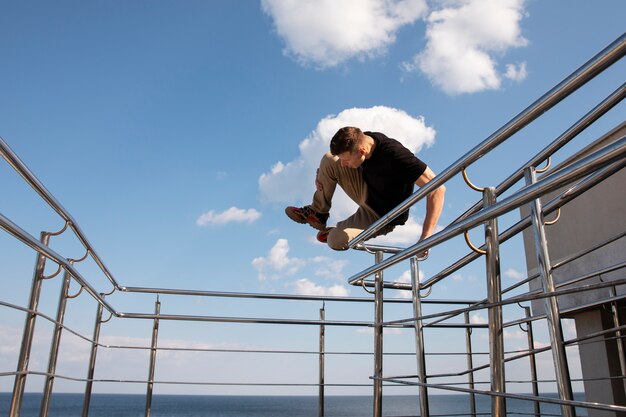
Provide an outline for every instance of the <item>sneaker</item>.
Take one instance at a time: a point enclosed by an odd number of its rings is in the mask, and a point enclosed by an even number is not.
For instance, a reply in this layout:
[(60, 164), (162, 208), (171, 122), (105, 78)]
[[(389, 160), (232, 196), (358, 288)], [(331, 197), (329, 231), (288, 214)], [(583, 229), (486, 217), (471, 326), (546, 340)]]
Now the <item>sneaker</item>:
[(290, 206), (285, 209), (286, 215), (292, 220), (298, 223), (303, 224), (308, 224), (312, 227), (319, 230), (323, 230), (326, 226), (326, 222), (329, 216), (328, 214), (323, 214), (315, 212), (310, 206), (305, 206), (301, 208)]
[(322, 243), (327, 243), (329, 232), (335, 227), (326, 227), (325, 229), (321, 230), (317, 233), (317, 240)]

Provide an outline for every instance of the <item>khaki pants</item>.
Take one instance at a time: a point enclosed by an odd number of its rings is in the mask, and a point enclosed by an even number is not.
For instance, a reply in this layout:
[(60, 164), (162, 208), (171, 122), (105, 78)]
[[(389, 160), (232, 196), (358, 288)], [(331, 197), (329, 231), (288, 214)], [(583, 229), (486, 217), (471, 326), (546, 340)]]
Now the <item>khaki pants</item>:
[[(359, 207), (355, 213), (346, 219), (337, 223), (336, 227), (330, 231), (327, 242), (332, 249), (339, 250), (348, 250), (348, 242), (354, 238), (381, 217), (366, 204), (367, 196), (367, 186), (362, 176), (362, 168), (349, 168), (341, 166), (340, 161), (329, 152), (322, 157), (317, 178), (322, 186), (322, 191), (317, 190), (314, 194), (311, 206), (314, 211), (321, 213), (329, 213), (332, 203), (332, 197), (338, 184), (345, 192)], [(384, 226), (375, 236), (384, 235), (393, 230), (394, 226)]]

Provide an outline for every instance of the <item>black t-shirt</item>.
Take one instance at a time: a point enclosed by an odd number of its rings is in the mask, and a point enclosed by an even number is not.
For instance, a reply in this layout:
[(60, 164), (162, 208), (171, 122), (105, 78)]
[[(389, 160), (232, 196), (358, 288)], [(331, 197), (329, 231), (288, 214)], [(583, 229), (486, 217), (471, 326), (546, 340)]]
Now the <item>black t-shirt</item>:
[[(382, 217), (410, 196), (413, 192), (413, 187), (417, 179), (423, 174), (428, 166), (398, 141), (378, 132), (363, 132), (373, 138), (376, 144), (371, 156), (363, 162), (362, 167), (364, 179), (368, 187), (368, 193), (367, 204)], [(398, 225), (404, 224), (408, 219), (408, 210), (396, 218), (389, 224)]]

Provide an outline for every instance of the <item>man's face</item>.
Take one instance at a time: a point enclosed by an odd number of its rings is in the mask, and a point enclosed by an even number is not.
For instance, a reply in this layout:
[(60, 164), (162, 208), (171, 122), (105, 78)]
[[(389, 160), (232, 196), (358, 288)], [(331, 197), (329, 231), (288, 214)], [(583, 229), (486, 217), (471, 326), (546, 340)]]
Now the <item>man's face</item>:
[(364, 155), (358, 150), (344, 152), (338, 155), (339, 161), (343, 167), (351, 168), (355, 169), (361, 166), (365, 159)]

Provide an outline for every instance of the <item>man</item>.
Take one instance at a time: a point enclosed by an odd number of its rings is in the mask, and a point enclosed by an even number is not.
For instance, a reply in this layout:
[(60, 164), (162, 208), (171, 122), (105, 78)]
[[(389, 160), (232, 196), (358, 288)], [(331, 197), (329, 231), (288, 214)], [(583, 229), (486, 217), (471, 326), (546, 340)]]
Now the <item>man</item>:
[[(298, 223), (307, 224), (320, 231), (317, 236), (318, 241), (325, 242), (334, 250), (348, 250), (348, 242), (398, 205), (413, 193), (413, 185), (423, 186), (435, 177), (434, 172), (410, 151), (396, 140), (377, 132), (363, 132), (357, 127), (343, 127), (333, 137), (330, 144), (330, 152), (325, 154), (321, 160), (316, 179), (316, 188), (312, 204), (304, 207), (287, 207), (285, 211), (288, 217)], [(332, 228), (326, 226), (333, 196), (337, 183), (355, 203), (359, 206), (355, 213)], [(433, 233), (443, 208), (445, 189), (443, 185), (429, 193), (426, 202), (426, 212), (420, 240), (425, 239)], [(408, 209), (377, 232), (376, 236), (390, 233), (395, 226), (404, 224), (409, 217)]]

